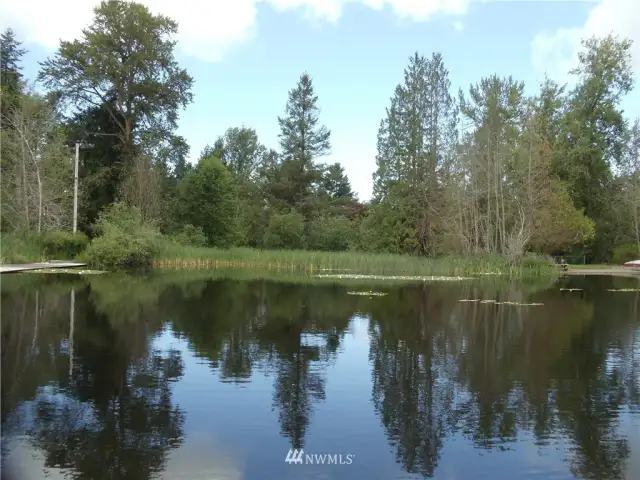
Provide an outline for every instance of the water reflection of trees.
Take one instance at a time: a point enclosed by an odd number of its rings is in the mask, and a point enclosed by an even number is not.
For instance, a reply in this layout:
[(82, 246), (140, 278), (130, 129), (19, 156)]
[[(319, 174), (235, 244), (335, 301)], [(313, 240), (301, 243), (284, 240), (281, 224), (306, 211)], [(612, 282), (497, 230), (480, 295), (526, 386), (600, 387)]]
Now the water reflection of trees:
[(533, 308), (458, 302), (460, 298), (486, 298), (501, 301), (523, 298), (517, 289), (466, 293), (450, 287), (412, 287), (391, 294), (372, 305), (371, 352), (373, 371), (373, 403), (381, 418), (399, 460), (408, 472), (432, 476), (437, 465), (444, 437), (456, 433), (463, 433), (479, 448), (507, 448), (522, 430), (533, 432), (538, 444), (546, 444), (552, 437), (568, 434), (574, 446), (569, 460), (573, 474), (583, 478), (622, 478), (629, 449), (618, 428), (622, 406), (638, 406), (638, 386), (634, 379), (640, 368), (637, 338), (639, 312), (637, 299), (603, 294), (606, 284), (594, 291), (568, 296), (556, 290), (534, 295), (530, 301), (543, 302), (545, 306)]
[[(304, 285), (260, 281), (208, 280), (167, 283), (127, 277), (115, 282), (105, 277), (75, 286), (78, 316), (75, 331), (73, 373), (68, 376), (69, 286), (60, 283), (2, 294), (2, 399), (3, 425), (27, 425), (24, 404), (38, 414), (27, 430), (34, 442), (46, 452), (48, 465), (72, 466), (82, 479), (104, 471), (113, 478), (146, 478), (161, 468), (167, 451), (181, 441), (183, 414), (172, 404), (170, 382), (182, 375), (182, 364), (178, 353), (150, 351), (148, 339), (170, 319), (174, 334), (187, 340), (193, 352), (208, 362), (222, 382), (246, 382), (260, 370), (273, 376), (273, 402), (283, 434), (295, 449), (303, 447), (315, 404), (325, 398), (326, 368), (336, 357), (355, 311), (370, 317), (372, 402), (405, 471), (434, 476), (446, 437), (464, 434), (478, 449), (507, 448), (524, 431), (532, 433), (539, 445), (559, 436), (569, 436), (574, 446), (568, 460), (575, 475), (586, 478), (620, 478), (629, 450), (617, 427), (622, 406), (640, 409), (638, 340), (639, 294), (603, 294), (612, 284), (585, 284), (585, 292), (561, 293), (557, 288), (541, 293), (527, 292), (518, 286), (488, 288), (435, 285), (385, 288), (389, 295), (372, 299), (346, 295), (350, 286)], [(544, 307), (521, 307), (458, 302), (463, 297), (544, 302)], [(44, 384), (54, 384), (59, 394), (53, 397)]]
[(342, 338), (355, 309), (356, 300), (345, 295), (345, 287), (324, 287), (320, 288), (281, 283), (227, 281), (223, 282), (203, 282), (197, 296), (184, 295), (179, 302), (171, 301), (173, 309), (168, 305), (174, 329), (178, 335), (187, 338), (197, 354), (208, 359), (212, 367), (218, 369), (222, 381), (243, 382), (251, 376), (256, 367), (274, 375), (273, 406), (277, 409), (282, 434), (290, 440), (293, 448), (302, 448), (312, 413), (313, 403), (325, 399), (325, 373), (327, 365), (335, 359)]
[[(84, 282), (39, 282), (9, 291), (3, 286), (2, 311), (2, 388), (3, 434), (25, 434), (30, 442), (44, 453), (44, 467), (71, 469), (75, 478), (150, 478), (153, 473), (162, 469), (168, 450), (181, 442), (184, 413), (172, 403), (170, 383), (182, 375), (182, 360), (177, 352), (162, 352), (150, 349), (150, 336), (161, 328), (160, 312), (149, 310), (128, 321), (101, 313), (92, 296), (96, 293)], [(75, 306), (74, 315), (70, 316), (72, 287)], [(73, 328), (72, 344), (68, 333)]]

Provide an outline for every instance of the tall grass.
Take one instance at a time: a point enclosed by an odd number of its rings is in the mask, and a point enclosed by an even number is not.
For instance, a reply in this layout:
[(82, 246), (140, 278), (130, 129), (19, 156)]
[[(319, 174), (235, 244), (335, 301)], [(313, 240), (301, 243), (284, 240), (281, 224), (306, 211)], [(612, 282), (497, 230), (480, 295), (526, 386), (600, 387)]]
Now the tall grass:
[(322, 252), (291, 250), (263, 250), (244, 248), (220, 249), (182, 246), (171, 242), (162, 242), (152, 266), (159, 268), (238, 268), (302, 271), (319, 274), (338, 273), (347, 273), (390, 275), (436, 275), (459, 276), (475, 274), (498, 274), (513, 276), (531, 276), (554, 275), (556, 271), (553, 265), (544, 257), (531, 255), (525, 256), (519, 263), (514, 263), (501, 256), (445, 257), (432, 258), (387, 254), (375, 254), (356, 252)]
[(4, 234), (0, 235), (0, 263), (19, 263), (38, 262), (46, 259), (44, 252), (42, 243), (38, 235), (25, 233), (26, 234)]

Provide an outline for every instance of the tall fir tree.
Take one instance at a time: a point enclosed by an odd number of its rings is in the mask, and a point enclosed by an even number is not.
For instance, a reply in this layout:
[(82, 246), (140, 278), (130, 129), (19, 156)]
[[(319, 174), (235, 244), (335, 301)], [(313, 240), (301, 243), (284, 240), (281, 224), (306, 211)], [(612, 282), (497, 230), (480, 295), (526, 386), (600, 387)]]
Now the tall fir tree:
[(439, 202), (443, 173), (453, 158), (457, 142), (457, 111), (455, 102), (450, 93), (449, 73), (445, 66), (441, 55), (436, 53), (429, 59), (417, 53), (410, 58), (409, 65), (405, 70), (403, 83), (397, 86), (385, 119), (381, 123), (378, 136), (377, 170), (374, 175), (374, 198), (395, 203), (404, 227), (398, 231), (404, 237), (401, 241), (405, 249), (418, 253), (435, 254), (438, 242), (441, 206)]
[(282, 170), (281, 181), (285, 179), (289, 186), (284, 189), (287, 193), (287, 202), (300, 209), (312, 191), (315, 183), (320, 181), (322, 173), (320, 168), (314, 164), (314, 160), (330, 153), (331, 147), (330, 139), (331, 131), (325, 126), (319, 124), (319, 109), (317, 105), (318, 98), (315, 94), (311, 77), (306, 72), (301, 75), (296, 87), (289, 91), (284, 117), (278, 117), (280, 132), (279, 136), (282, 159)]
[(0, 108), (0, 120), (1, 130), (4, 131), (8, 127), (6, 119), (8, 118), (10, 110), (18, 107), (23, 87), (23, 77), (20, 64), (22, 58), (26, 51), (22, 46), (22, 43), (16, 39), (15, 33), (11, 28), (7, 28), (0, 36), (0, 92), (1, 97)]

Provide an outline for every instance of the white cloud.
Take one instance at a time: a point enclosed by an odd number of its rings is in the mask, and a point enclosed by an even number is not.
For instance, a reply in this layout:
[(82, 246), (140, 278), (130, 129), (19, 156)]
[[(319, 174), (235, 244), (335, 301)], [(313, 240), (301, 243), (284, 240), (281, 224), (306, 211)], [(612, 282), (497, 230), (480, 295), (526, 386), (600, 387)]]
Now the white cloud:
[(546, 72), (551, 78), (561, 81), (567, 80), (568, 71), (576, 65), (577, 53), (580, 49), (581, 39), (593, 36), (601, 37), (611, 33), (633, 40), (632, 55), (634, 70), (640, 73), (640, 31), (638, 27), (640, 19), (640, 0), (600, 0), (590, 10), (585, 22), (581, 27), (559, 29), (554, 32), (541, 32), (537, 34), (531, 43), (533, 67), (541, 78)]
[(464, 29), (464, 23), (461, 21), (454, 21), (452, 25), (455, 31), (458, 32), (462, 32)]
[[(140, 0), (156, 13), (162, 13), (179, 22), (179, 47), (187, 54), (209, 61), (216, 61), (222, 58), (229, 47), (248, 41), (256, 35), (257, 5), (266, 4), (278, 11), (298, 9), (310, 18), (336, 23), (347, 3), (360, 3), (377, 11), (388, 6), (398, 17), (425, 20), (437, 13), (451, 15), (464, 15), (471, 0), (207, 0)], [(0, 28), (13, 27), (25, 43), (35, 43), (50, 49), (56, 49), (60, 39), (66, 40), (77, 38), (92, 19), (93, 9), (100, 1), (94, 0), (60, 0), (55, 2), (39, 0), (0, 1)]]

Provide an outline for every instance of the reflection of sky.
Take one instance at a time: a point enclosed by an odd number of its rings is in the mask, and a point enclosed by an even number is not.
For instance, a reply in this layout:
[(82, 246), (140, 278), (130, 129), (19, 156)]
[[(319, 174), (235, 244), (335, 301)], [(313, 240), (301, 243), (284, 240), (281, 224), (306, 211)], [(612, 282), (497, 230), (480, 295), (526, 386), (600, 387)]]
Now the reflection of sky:
[[(173, 385), (173, 404), (185, 411), (185, 440), (181, 447), (169, 452), (166, 467), (160, 478), (181, 480), (244, 479), (299, 479), (312, 478), (365, 479), (392, 479), (422, 478), (409, 476), (395, 460), (395, 448), (389, 445), (382, 424), (371, 403), (371, 367), (369, 358), (368, 318), (355, 317), (342, 341), (336, 361), (318, 371), (326, 380), (326, 401), (312, 403), (310, 424), (305, 440), (305, 453), (353, 454), (353, 465), (332, 466), (286, 465), (284, 459), (290, 447), (289, 441), (281, 435), (277, 409), (273, 407), (274, 374), (268, 370), (254, 370), (249, 383), (220, 383), (219, 372), (212, 370), (209, 361), (195, 357), (186, 341), (174, 338), (169, 327), (153, 340), (154, 347), (163, 350), (175, 349), (180, 351), (185, 365), (184, 376)], [(435, 473), (435, 479), (500, 478), (534, 478), (573, 479), (569, 467), (571, 446), (559, 437), (550, 439), (548, 445), (540, 446), (529, 432), (520, 430), (516, 442), (507, 444), (507, 451), (474, 449), (461, 433), (446, 438)], [(628, 437), (631, 454), (626, 471), (629, 479), (640, 478), (640, 416), (623, 412), (620, 434)], [(31, 451), (18, 438), (18, 447), (13, 449), (11, 462), (20, 468), (18, 479), (33, 480), (43, 478), (43, 456)], [(305, 334), (303, 343), (308, 345), (320, 344), (319, 337)], [(63, 479), (59, 471), (50, 470), (46, 473), (51, 480)], [(55, 395), (51, 389), (45, 388), (40, 391), (45, 396)], [(62, 404), (71, 400), (58, 394), (55, 398)], [(312, 362), (311, 369), (318, 368), (319, 362)], [(89, 416), (78, 421), (91, 421)], [(614, 354), (609, 361), (616, 362)]]

